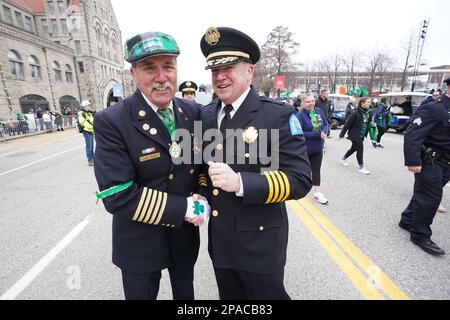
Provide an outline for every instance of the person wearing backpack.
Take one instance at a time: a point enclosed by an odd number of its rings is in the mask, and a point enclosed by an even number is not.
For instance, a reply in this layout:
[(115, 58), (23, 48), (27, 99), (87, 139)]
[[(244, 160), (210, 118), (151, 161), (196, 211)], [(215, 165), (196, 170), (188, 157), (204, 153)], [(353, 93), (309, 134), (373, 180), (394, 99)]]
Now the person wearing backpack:
[(94, 126), (93, 128), (94, 120), (94, 116), (95, 110), (91, 103), (87, 100), (81, 101), (81, 109), (78, 113), (77, 118), (77, 126), (81, 134), (81, 131), (85, 140), (86, 148), (86, 154), (89, 166), (94, 166)]
[(381, 144), (380, 142), (382, 137), (387, 130), (388, 130), (391, 119), (390, 113), (386, 105), (387, 101), (386, 97), (382, 97), (380, 103), (377, 108), (373, 119), (376, 124), (378, 129), (378, 133), (376, 141), (377, 142), (373, 141), (372, 143), (374, 147), (384, 148)]

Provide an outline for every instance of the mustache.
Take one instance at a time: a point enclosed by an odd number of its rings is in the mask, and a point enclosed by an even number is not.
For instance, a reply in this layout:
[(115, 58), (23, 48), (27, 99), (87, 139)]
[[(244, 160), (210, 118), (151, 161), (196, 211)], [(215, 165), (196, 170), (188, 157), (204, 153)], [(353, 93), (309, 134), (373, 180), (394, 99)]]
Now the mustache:
[(153, 89), (159, 90), (172, 89), (172, 87), (171, 83), (166, 81), (167, 82), (161, 83), (152, 83), (149, 87), (150, 90), (154, 90)]

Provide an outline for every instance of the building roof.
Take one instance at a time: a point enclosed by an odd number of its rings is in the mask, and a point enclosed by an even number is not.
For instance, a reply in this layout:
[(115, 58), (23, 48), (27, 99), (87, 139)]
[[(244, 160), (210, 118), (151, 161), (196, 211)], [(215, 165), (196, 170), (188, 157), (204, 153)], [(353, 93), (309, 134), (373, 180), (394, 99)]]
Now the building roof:
[(43, 13), (45, 12), (44, 1), (42, 0), (9, 0), (9, 2), (10, 2), (21, 8), (33, 13)]
[[(44, 13), (46, 12), (44, 2), (44, 0), (10, 0), (8, 1), (19, 7), (30, 12), (35, 13)], [(72, 0), (68, 1), (70, 5), (78, 7), (80, 6), (80, 0)]]

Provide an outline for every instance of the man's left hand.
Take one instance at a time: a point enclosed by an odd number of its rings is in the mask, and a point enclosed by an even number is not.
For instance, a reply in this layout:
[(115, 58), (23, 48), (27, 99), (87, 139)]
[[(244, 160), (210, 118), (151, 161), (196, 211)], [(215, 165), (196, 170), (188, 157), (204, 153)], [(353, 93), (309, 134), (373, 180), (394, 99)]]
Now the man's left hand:
[(228, 164), (220, 163), (208, 162), (209, 168), (208, 172), (211, 180), (214, 187), (219, 188), (226, 192), (238, 192), (240, 189), (240, 178), (238, 174), (232, 170)]

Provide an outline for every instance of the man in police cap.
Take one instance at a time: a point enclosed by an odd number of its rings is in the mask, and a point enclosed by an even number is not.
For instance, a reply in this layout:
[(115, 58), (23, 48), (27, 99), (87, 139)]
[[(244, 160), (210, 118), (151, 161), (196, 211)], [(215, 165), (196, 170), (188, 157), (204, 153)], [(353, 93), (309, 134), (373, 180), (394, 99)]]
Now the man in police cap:
[[(254, 72), (254, 65), (260, 58), (259, 48), (255, 41), (241, 31), (224, 27), (211, 27), (201, 39), (201, 49), (206, 59), (206, 69), (211, 69), (213, 89), (219, 98), (201, 110), (203, 130), (222, 132), (221, 142), (216, 145), (211, 158), (223, 152), (224, 157), (241, 160), (240, 165), (233, 161), (205, 161), (204, 170), (206, 174), (202, 181), (204, 192), (211, 206), (212, 213), (209, 225), (209, 252), (212, 260), (221, 299), (290, 299), (284, 287), (284, 271), (288, 238), (288, 218), (284, 201), (304, 197), (311, 188), (311, 173), (301, 126), (292, 108), (268, 98), (259, 96), (251, 84)], [(278, 144), (278, 149), (271, 149), (272, 143), (263, 151), (275, 158), (279, 156), (279, 166), (272, 170), (267, 170), (270, 164), (261, 162), (262, 156), (252, 152), (254, 146), (259, 144), (263, 138)], [(233, 142), (236, 138), (246, 149), (239, 152)]]
[(149, 32), (134, 36), (125, 43), (125, 60), (132, 64), (131, 74), (138, 88), (133, 95), (95, 116), (95, 126), (97, 146), (96, 150), (95, 173), (101, 192), (96, 196), (102, 199), (107, 211), (113, 214), (113, 263), (121, 269), (124, 289), (126, 299), (157, 299), (162, 269), (168, 268), (174, 299), (194, 299), (193, 280), (193, 271), (199, 248), (199, 229), (183, 220), (192, 216), (193, 200), (191, 196), (196, 186), (198, 171), (194, 164), (184, 164), (176, 165), (172, 159), (178, 159), (181, 155), (179, 143), (176, 138), (175, 130), (184, 129), (192, 133), (194, 124), (199, 115), (199, 105), (190, 101), (175, 98), (177, 78), (177, 57), (180, 53), (177, 44), (171, 36), (160, 32)]
[(417, 110), (412, 117), (404, 138), (404, 148), (405, 164), (410, 172), (415, 173), (414, 193), (408, 206), (402, 214), (399, 226), (404, 229), (409, 231), (411, 235), (411, 241), (426, 252), (433, 255), (444, 255), (445, 251), (431, 240), (432, 231), (430, 227), (442, 198), (443, 188), (450, 180), (450, 77), (444, 81), (447, 85), (447, 95), (442, 95), (440, 99)]
[(195, 101), (196, 93), (198, 87), (197, 86), (194, 82), (190, 81), (184, 81), (179, 87), (179, 91), (182, 92), (182, 98), (185, 99), (192, 101)]

